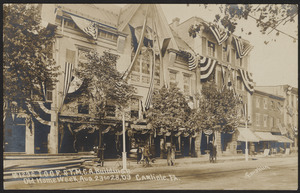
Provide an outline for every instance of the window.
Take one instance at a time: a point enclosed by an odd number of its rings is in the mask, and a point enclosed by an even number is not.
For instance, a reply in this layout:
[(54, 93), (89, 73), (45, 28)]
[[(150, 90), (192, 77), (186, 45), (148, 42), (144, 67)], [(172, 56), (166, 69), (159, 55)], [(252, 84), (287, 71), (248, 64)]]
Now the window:
[(46, 90), (46, 101), (52, 101), (53, 99), (52, 98), (52, 94), (53, 94), (52, 90)]
[(243, 90), (243, 82), (241, 77), (239, 76), (237, 76), (237, 87), (239, 90)]
[(273, 128), (274, 126), (274, 118), (273, 117), (269, 117), (269, 122), (270, 128)]
[(176, 72), (171, 72), (169, 73), (170, 83), (170, 87), (172, 85), (177, 86), (176, 76)]
[(215, 53), (216, 55), (215, 50), (215, 44), (209, 41), (208, 42), (208, 56), (215, 57)]
[(88, 63), (88, 59), (87, 57), (89, 53), (91, 50), (91, 49), (84, 47), (78, 47), (77, 63), (77, 66), (81, 66), (79, 65), (82, 64)]
[(131, 118), (139, 118), (139, 99), (131, 99)]
[(223, 84), (223, 80), (221, 71), (219, 69), (217, 72), (217, 84), (219, 88), (221, 88)]
[(83, 114), (89, 114), (89, 105), (87, 104), (79, 103), (78, 106), (78, 113)]
[(106, 116), (113, 117), (117, 116), (116, 115), (116, 106), (114, 105), (106, 105), (105, 110)]
[(264, 127), (267, 127), (267, 120), (268, 116), (266, 115), (263, 116), (263, 121)]
[(260, 114), (256, 113), (256, 125), (259, 126), (260, 124), (260, 120), (259, 117), (260, 119)]
[(184, 82), (184, 92), (186, 95), (190, 95), (190, 77), (186, 75), (183, 76)]
[(227, 44), (226, 46), (222, 46), (222, 60), (228, 62), (227, 48)]
[(267, 109), (267, 99), (265, 97), (263, 100), (264, 105), (264, 109)]
[(111, 33), (100, 30), (99, 31), (98, 33), (100, 37), (116, 41), (118, 37), (116, 34)]
[[(142, 54), (138, 56), (138, 57), (132, 68), (132, 71), (130, 75), (131, 79), (131, 81), (136, 82), (141, 82), (145, 84), (149, 84), (150, 82), (150, 75), (152, 62), (150, 59), (151, 56), (149, 55)], [(155, 75), (155, 81), (156, 83), (159, 82), (159, 73), (160, 69), (159, 68), (159, 64), (155, 64)]]
[(257, 97), (256, 100), (256, 108), (259, 108), (260, 106), (260, 98)]
[(275, 105), (274, 101), (271, 101), (270, 107), (271, 106), (270, 108), (273, 110), (275, 110)]

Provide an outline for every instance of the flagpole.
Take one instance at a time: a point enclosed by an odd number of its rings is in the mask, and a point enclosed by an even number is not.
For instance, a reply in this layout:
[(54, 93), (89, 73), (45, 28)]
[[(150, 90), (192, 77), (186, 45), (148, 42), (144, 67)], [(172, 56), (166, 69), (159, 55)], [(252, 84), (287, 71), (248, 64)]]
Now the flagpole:
[[(245, 160), (248, 161), (248, 141), (246, 136), (246, 140), (245, 144), (246, 142), (245, 153)], [(245, 105), (245, 127), (247, 131), (247, 117), (246, 106), (246, 102)]]

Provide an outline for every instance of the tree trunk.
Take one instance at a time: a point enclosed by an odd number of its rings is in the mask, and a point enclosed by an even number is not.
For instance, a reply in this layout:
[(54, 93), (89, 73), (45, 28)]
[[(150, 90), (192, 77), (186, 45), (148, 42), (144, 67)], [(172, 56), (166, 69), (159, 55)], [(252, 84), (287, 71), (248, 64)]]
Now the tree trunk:
[(202, 129), (198, 134), (195, 139), (195, 152), (197, 157), (200, 157), (201, 153), (201, 148), (200, 150), (201, 143), (202, 133)]

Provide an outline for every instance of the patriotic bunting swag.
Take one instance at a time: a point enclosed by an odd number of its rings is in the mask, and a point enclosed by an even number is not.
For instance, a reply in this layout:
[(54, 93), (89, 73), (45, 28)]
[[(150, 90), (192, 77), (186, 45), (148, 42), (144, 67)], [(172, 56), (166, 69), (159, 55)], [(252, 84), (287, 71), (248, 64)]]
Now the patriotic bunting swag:
[(251, 93), (255, 92), (254, 91), (254, 85), (253, 80), (251, 74), (247, 71), (240, 69), (239, 68), (239, 73), (240, 73), (243, 80), (245, 86), (247, 90)]
[(31, 104), (27, 102), (27, 106), (30, 113), (32, 113), (33, 116), (41, 123), (45, 125), (49, 125), (50, 127), (51, 123), (50, 121), (47, 121), (41, 118), (34, 110), (34, 109)]
[(211, 74), (215, 68), (217, 61), (210, 58), (204, 57), (201, 58), (203, 59), (200, 59), (199, 65), (200, 63), (200, 67), (201, 77), (200, 75), (201, 80), (208, 78)]
[(197, 57), (200, 55), (196, 54), (194, 57), (191, 53), (187, 52), (188, 56), (188, 60), (189, 70), (192, 70), (196, 68), (198, 64), (198, 62)]
[(237, 53), (239, 57), (239, 58), (243, 58), (245, 56), (250, 52), (253, 47), (254, 46), (252, 46), (249, 44), (247, 44), (242, 40), (236, 37), (233, 37), (236, 47)]
[(208, 23), (206, 22), (204, 22), (211, 31), (216, 39), (218, 43), (218, 45), (220, 45), (225, 41), (226, 41), (229, 36), (227, 31), (223, 30), (216, 26)]

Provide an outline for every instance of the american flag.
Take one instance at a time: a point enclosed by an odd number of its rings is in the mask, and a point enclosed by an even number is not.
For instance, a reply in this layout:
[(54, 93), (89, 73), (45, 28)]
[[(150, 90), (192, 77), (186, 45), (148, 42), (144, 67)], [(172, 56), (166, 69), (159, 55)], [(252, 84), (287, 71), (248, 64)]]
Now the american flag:
[(72, 72), (73, 64), (69, 62), (66, 62), (65, 65), (64, 83), (63, 93), (62, 104), (63, 104), (65, 98), (68, 92), (70, 85), (72, 76)]
[(93, 37), (93, 39), (97, 39), (98, 32), (98, 28), (95, 23), (96, 22), (91, 22), (89, 26), (85, 28), (83, 28), (83, 31), (87, 34)]

